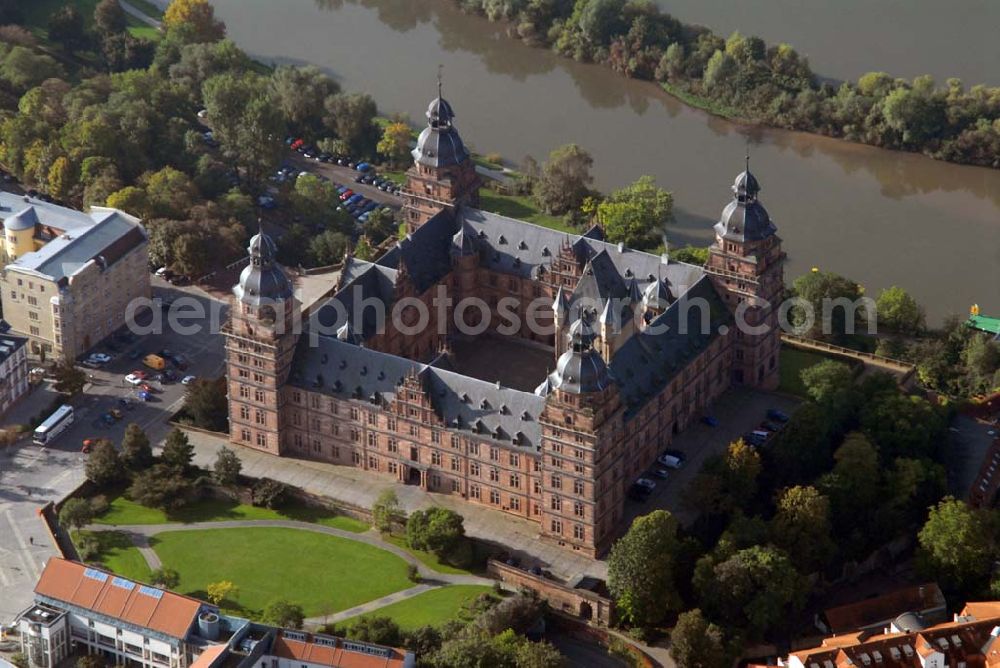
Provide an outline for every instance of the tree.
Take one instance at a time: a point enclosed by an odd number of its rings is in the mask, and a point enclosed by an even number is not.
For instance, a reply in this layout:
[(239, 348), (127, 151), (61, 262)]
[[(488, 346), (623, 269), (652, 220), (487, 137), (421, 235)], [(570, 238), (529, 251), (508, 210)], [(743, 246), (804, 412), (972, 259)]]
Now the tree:
[(75, 178), (73, 172), (73, 167), (68, 158), (64, 156), (60, 156), (53, 162), (48, 171), (47, 180), (48, 189), (51, 196), (59, 200), (65, 200), (70, 194), (75, 184)]
[(233, 450), (225, 447), (220, 447), (213, 467), (215, 481), (222, 485), (229, 486), (234, 486), (238, 481), (242, 466), (242, 462)]
[(199, 199), (197, 189), (187, 174), (168, 165), (157, 171), (143, 174), (139, 181), (145, 192), (148, 203), (148, 217), (157, 217), (177, 219), (181, 219), (186, 216), (191, 208)]
[(890, 461), (896, 457), (934, 458), (946, 436), (947, 423), (942, 411), (922, 397), (906, 395), (899, 392), (893, 392), (874, 397), (866, 402), (861, 414), (861, 425), (863, 430), (876, 444), (883, 461)]
[(375, 615), (373, 616), (362, 616), (347, 629), (345, 635), (348, 639), (396, 647), (403, 645), (403, 635), (398, 624), (388, 617)]
[(828, 563), (835, 550), (835, 545), (831, 537), (833, 534), (830, 522), (830, 501), (815, 488), (810, 486), (796, 486), (784, 490), (779, 498), (777, 512), (771, 523), (771, 533), (774, 543), (785, 550), (799, 569), (809, 572), (822, 568)]
[(87, 37), (83, 16), (75, 6), (67, 4), (54, 11), (50, 16), (48, 22), (48, 34), (50, 41), (61, 43), (66, 52), (73, 52), (87, 44)]
[(125, 469), (112, 442), (106, 439), (99, 439), (91, 448), (85, 466), (85, 474), (87, 478), (100, 488), (120, 480), (124, 477)]
[(54, 389), (61, 394), (70, 397), (78, 395), (82, 391), (88, 380), (87, 375), (84, 371), (76, 367), (72, 362), (66, 361), (60, 361), (52, 368), (52, 374), (55, 379)]
[(303, 67), (280, 65), (272, 72), (270, 79), (270, 87), (276, 102), (289, 125), (299, 131), (316, 131), (321, 129), (324, 110), (324, 102), (326, 98), (339, 92), (339, 85), (317, 67), (311, 65)]
[(672, 218), (673, 194), (655, 186), (653, 178), (649, 176), (642, 176), (634, 183), (614, 192), (597, 206), (597, 218), (604, 229), (609, 242), (621, 242), (631, 247), (642, 249), (653, 247), (659, 242), (666, 224)]
[(904, 290), (896, 286), (881, 290), (876, 302), (876, 308), (878, 323), (890, 331), (906, 335), (915, 335), (924, 329), (924, 312), (915, 299)]
[(354, 154), (365, 155), (371, 152), (377, 140), (377, 129), (373, 121), (377, 111), (376, 103), (370, 95), (358, 93), (340, 93), (326, 97), (324, 104), (327, 114), (324, 118), (325, 125), (336, 133), (339, 138), (347, 142)]
[(145, 190), (143, 188), (135, 186), (127, 186), (108, 195), (106, 202), (106, 206), (126, 212), (141, 218), (145, 218), (151, 215), (150, 203)]
[(550, 154), (542, 169), (534, 190), (535, 199), (548, 213), (559, 215), (579, 208), (585, 198), (590, 192), (589, 188), (593, 180), (590, 170), (593, 164), (593, 159), (590, 154), (576, 144), (569, 144), (555, 149)]
[(388, 238), (396, 235), (398, 227), (394, 212), (390, 208), (386, 207), (373, 210), (364, 225), (365, 235), (375, 243), (378, 244)]
[(108, 665), (102, 656), (95, 654), (80, 656), (76, 661), (76, 668), (104, 668)]
[(951, 497), (947, 497), (931, 509), (927, 520), (918, 535), (921, 562), (925, 571), (942, 580), (949, 586), (971, 594), (983, 587), (988, 579), (992, 564), (997, 555), (996, 534), (996, 519), (990, 511), (972, 508), (965, 502)]
[(489, 635), (494, 636), (508, 629), (512, 629), (515, 633), (523, 634), (529, 631), (543, 615), (545, 610), (545, 604), (534, 595), (519, 594), (505, 598), (495, 605), (483, 611), (476, 617), (475, 624)]
[(150, 40), (135, 36), (128, 32), (107, 34), (102, 40), (101, 49), (105, 64), (109, 72), (123, 72), (131, 70), (145, 70), (150, 66), (153, 60), (156, 45)]
[(13, 46), (0, 65), (0, 77), (19, 90), (24, 91), (40, 84), (45, 80), (64, 76), (63, 68), (50, 56), (42, 54), (35, 54), (31, 49), (20, 46)]
[(850, 367), (845, 363), (829, 359), (826, 359), (801, 371), (801, 379), (808, 395), (819, 405), (828, 408), (844, 405), (850, 398), (854, 384), (854, 376)]
[(94, 514), (91, 506), (89, 502), (83, 499), (77, 498), (71, 498), (65, 502), (59, 512), (59, 522), (61, 526), (67, 529), (72, 528), (77, 530), (89, 524), (94, 519)]
[(728, 628), (746, 629), (753, 638), (758, 638), (767, 632), (775, 629), (796, 615), (804, 602), (805, 584), (785, 553), (775, 547), (755, 545), (737, 552), (720, 563), (699, 565), (695, 583), (703, 609)]
[(253, 505), (272, 509), (280, 507), (285, 503), (288, 492), (288, 488), (284, 483), (268, 478), (261, 478), (254, 487), (252, 491), (252, 501)]
[(207, 596), (209, 600), (216, 605), (220, 605), (225, 599), (234, 600), (238, 595), (239, 589), (232, 581), (225, 580), (207, 584), (206, 589)]
[(453, 559), (464, 540), (463, 516), (451, 510), (439, 507), (433, 507), (426, 510), (418, 510), (411, 513), (407, 521), (406, 530), (407, 543), (411, 548), (433, 552), (438, 557), (447, 561)]
[(303, 610), (300, 605), (291, 603), (283, 599), (278, 599), (270, 603), (265, 609), (263, 617), (265, 622), (279, 627), (297, 629), (301, 628), (305, 618)]
[(180, 583), (180, 576), (178, 572), (171, 568), (162, 566), (152, 571), (150, 579), (151, 583), (162, 587), (169, 590), (178, 587)]
[(670, 634), (670, 653), (678, 668), (729, 668), (732, 664), (734, 653), (732, 645), (726, 637), (724, 629), (707, 620), (700, 609), (696, 608), (680, 614), (674, 627)]
[(124, 465), (135, 472), (145, 469), (153, 463), (154, 459), (153, 453), (149, 439), (143, 430), (138, 424), (130, 423), (126, 428), (121, 445), (121, 458)]
[(339, 204), (337, 193), (332, 184), (312, 174), (308, 174), (297, 177), (290, 199), (295, 212), (305, 224), (311, 226), (334, 225), (342, 230), (347, 227), (347, 223), (336, 209)]
[(390, 489), (386, 489), (380, 493), (371, 510), (373, 519), (373, 523), (376, 529), (383, 533), (391, 533), (393, 527), (396, 522), (400, 521), (402, 514), (398, 498), (394, 490)]
[(96, 6), (94, 12), (94, 24), (98, 31), (105, 35), (109, 35), (124, 32), (127, 26), (127, 18), (126, 14), (117, 0), (101, 0)]
[(194, 448), (190, 443), (185, 433), (180, 429), (175, 427), (167, 436), (161, 455), (161, 460), (168, 466), (182, 471), (187, 469), (191, 465), (194, 454)]
[[(313, 238), (309, 241), (308, 252), (311, 266), (326, 266), (334, 264), (341, 260), (350, 242), (350, 238), (339, 232), (330, 230), (326, 230)], [(284, 236), (281, 241), (284, 243)]]
[(670, 250), (670, 258), (677, 261), (701, 266), (707, 263), (709, 253), (707, 247), (697, 247), (688, 245), (680, 248)]
[(388, 159), (390, 165), (399, 165), (405, 163), (409, 158), (410, 145), (412, 133), (410, 128), (406, 123), (394, 122), (386, 125), (383, 129), (381, 138), (377, 145), (377, 151)]
[(126, 494), (129, 499), (145, 507), (156, 508), (167, 511), (177, 510), (185, 505), (191, 500), (194, 490), (192, 483), (176, 468), (163, 464), (157, 464), (152, 467), (136, 473)]
[(807, 336), (837, 340), (854, 331), (855, 322), (863, 315), (867, 320), (867, 305), (859, 301), (862, 296), (862, 290), (858, 284), (851, 280), (833, 273), (814, 271), (799, 277), (793, 283), (793, 294), (809, 304), (809, 309), (797, 305), (790, 310), (791, 322), (797, 328), (802, 328)]
[(835, 464), (832, 471), (822, 476), (817, 482), (817, 486), (831, 501), (831, 518), (839, 536), (852, 537), (851, 545), (867, 542), (863, 524), (859, 524), (859, 520), (870, 516), (868, 511), (876, 505), (880, 489), (880, 475), (878, 454), (875, 448), (864, 434), (853, 432), (846, 436), (843, 443), (834, 454)]
[(761, 471), (760, 454), (740, 438), (729, 445), (725, 455), (708, 458), (698, 475), (689, 498), (690, 503), (710, 513), (727, 513), (743, 508), (757, 493), (757, 479)]
[(677, 522), (667, 511), (657, 510), (647, 515), (636, 518), (625, 535), (612, 546), (608, 562), (608, 588), (615, 600), (621, 618), (628, 623), (641, 626), (651, 626), (663, 620), (668, 611), (678, 608), (680, 601), (674, 583), (674, 563), (677, 546)]
[(225, 36), (225, 24), (214, 17), (214, 10), (207, 0), (172, 0), (165, 12), (163, 18), (163, 25), (168, 30), (179, 30), (183, 32), (187, 40), (191, 42), (212, 42), (220, 40)]
[(195, 426), (211, 431), (220, 432), (228, 431), (228, 412), (227, 384), (225, 376), (215, 379), (198, 379), (188, 385), (185, 396), (184, 411), (192, 420)]

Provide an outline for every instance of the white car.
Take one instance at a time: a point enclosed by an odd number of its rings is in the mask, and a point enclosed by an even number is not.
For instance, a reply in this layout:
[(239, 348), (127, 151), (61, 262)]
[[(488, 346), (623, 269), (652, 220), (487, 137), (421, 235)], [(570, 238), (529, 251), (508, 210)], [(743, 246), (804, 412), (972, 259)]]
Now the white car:
[(656, 488), (656, 482), (647, 478), (641, 477), (635, 481), (635, 484), (648, 490), (651, 491)]
[(125, 376), (125, 381), (130, 384), (134, 386), (138, 386), (145, 382), (143, 378), (134, 374), (129, 374)]
[(208, 114), (207, 109), (202, 109), (197, 112), (197, 116), (199, 119), (203, 119), (207, 118)]
[(188, 375), (181, 380), (181, 384), (186, 386), (191, 384), (198, 379), (193, 375)]
[(92, 353), (88, 358), (88, 360), (94, 363), (99, 364), (104, 364), (108, 363), (113, 359), (110, 355), (103, 353)]
[(662, 454), (657, 460), (657, 462), (666, 467), (673, 469), (680, 469), (683, 465), (683, 461), (677, 457), (669, 454)]
[(44, 376), (46, 373), (46, 369), (42, 367), (36, 367), (29, 370), (32, 375)]

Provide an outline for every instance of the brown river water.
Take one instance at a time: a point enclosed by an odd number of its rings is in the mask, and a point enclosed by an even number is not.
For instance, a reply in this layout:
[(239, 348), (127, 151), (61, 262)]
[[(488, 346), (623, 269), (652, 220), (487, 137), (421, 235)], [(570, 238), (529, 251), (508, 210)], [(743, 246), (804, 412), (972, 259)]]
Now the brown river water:
[[(270, 63), (315, 64), (334, 76), (346, 89), (371, 93), (384, 113), (402, 112), (418, 123), (434, 92), (438, 64), (444, 65), (444, 89), (457, 114), (456, 124), (467, 144), (482, 153), (497, 151), (516, 163), (528, 154), (542, 160), (552, 148), (573, 141), (594, 155), (596, 186), (607, 191), (648, 173), (675, 195), (677, 222), (666, 230), (670, 245), (710, 243), (712, 225), (730, 197), (729, 184), (742, 167), (747, 140), (751, 141), (752, 169), (763, 186), (761, 197), (777, 224), (788, 254), (787, 281), (817, 266), (855, 278), (872, 295), (892, 284), (906, 288), (925, 306), (932, 325), (951, 313), (963, 315), (977, 301), (985, 314), (1000, 315), (1000, 170), (960, 166), (802, 133), (743, 127), (687, 107), (651, 83), (627, 80), (602, 67), (577, 63), (507, 37), (504, 27), (461, 12), (446, 0), (212, 0), (232, 39), (254, 57)], [(769, 7), (772, 23), (741, 30), (792, 43), (811, 55), (815, 70), (829, 76), (851, 77), (874, 68), (902, 75), (948, 72), (948, 59), (955, 58), (953, 73), (988, 82), (999, 77), (1000, 41), (995, 39), (1000, 4), (913, 0), (837, 0), (807, 21), (800, 8), (814, 3), (779, 0), (678, 0), (676, 15), (726, 33), (755, 8)], [(971, 34), (960, 34), (943, 8), (967, 5), (981, 11), (967, 21)], [(885, 4), (913, 17), (920, 30), (890, 19), (882, 9), (868, 18), (869, 8)], [(875, 38), (881, 30), (903, 51), (891, 53)], [(827, 34), (826, 19), (837, 32), (858, 21), (868, 23), (849, 33)], [(930, 54), (924, 46), (934, 27), (942, 29)], [(924, 4), (941, 11), (916, 17)], [(907, 52), (920, 52), (917, 61), (907, 65)]]

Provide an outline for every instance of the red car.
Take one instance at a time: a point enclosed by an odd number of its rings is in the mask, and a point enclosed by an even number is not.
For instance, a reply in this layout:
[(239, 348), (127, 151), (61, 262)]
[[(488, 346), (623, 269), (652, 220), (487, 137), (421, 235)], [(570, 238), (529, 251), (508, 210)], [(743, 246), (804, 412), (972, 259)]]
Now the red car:
[(291, 144), (290, 148), (293, 150), (297, 150), (304, 144), (304, 140), (300, 138), (301, 139), (297, 139)]
[(96, 443), (96, 439), (89, 438), (83, 440), (82, 445), (81, 452), (85, 454), (89, 454), (93, 445)]
[(341, 201), (345, 201), (355, 194), (352, 190), (348, 189), (338, 197)]
[(143, 379), (147, 379), (147, 374), (145, 371), (141, 370), (133, 370), (130, 375)]

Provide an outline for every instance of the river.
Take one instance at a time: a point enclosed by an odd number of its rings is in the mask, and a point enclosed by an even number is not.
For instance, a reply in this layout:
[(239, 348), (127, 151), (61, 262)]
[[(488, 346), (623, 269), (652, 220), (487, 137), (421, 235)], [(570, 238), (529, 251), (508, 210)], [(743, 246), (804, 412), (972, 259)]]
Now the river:
[(647, 173), (675, 194), (677, 222), (666, 232), (671, 245), (710, 243), (712, 225), (730, 197), (729, 184), (742, 167), (747, 140), (752, 142), (752, 168), (763, 186), (761, 197), (778, 226), (789, 258), (785, 273), (788, 281), (816, 266), (854, 278), (872, 295), (891, 284), (906, 288), (925, 306), (932, 325), (951, 313), (962, 315), (977, 301), (985, 313), (1000, 314), (1000, 171), (953, 165), (910, 154), (892, 152), (801, 133), (744, 128), (685, 106), (650, 83), (627, 80), (600, 66), (580, 64), (507, 37), (503, 27), (460, 12), (447, 0), (212, 0), (218, 15), (226, 22), (230, 36), (254, 57), (272, 63), (315, 64), (330, 72), (346, 89), (371, 93), (385, 113), (402, 112), (418, 123), (435, 90), (437, 64), (444, 64), (444, 93), (456, 110), (458, 126), (466, 143), (483, 153), (494, 151), (516, 161), (529, 154), (540, 160), (561, 143), (578, 142), (594, 156), (596, 186), (608, 191)]

